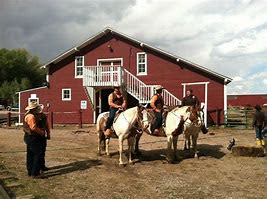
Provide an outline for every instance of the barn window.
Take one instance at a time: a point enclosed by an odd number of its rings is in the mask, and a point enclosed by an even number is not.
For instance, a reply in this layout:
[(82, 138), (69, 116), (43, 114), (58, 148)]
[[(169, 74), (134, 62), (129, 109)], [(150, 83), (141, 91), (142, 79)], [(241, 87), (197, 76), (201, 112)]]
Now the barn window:
[(83, 76), (83, 72), (84, 60), (84, 56), (79, 56), (75, 57), (75, 78), (82, 78)]
[(39, 104), (39, 99), (36, 94), (31, 94), (30, 98), (28, 98), (28, 104), (31, 102), (37, 102), (35, 103)]
[(137, 53), (137, 75), (147, 75), (147, 54), (144, 52), (139, 52), (141, 53)]
[(65, 89), (62, 89), (62, 101), (70, 101), (71, 99), (71, 89), (69, 88)]

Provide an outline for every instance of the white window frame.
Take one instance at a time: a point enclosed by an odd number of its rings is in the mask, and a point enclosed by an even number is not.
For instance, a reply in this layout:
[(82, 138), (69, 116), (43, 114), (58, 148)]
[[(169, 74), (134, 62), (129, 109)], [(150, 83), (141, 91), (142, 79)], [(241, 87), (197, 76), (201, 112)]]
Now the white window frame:
[[(138, 52), (136, 58), (136, 64), (137, 74), (138, 76), (147, 75), (147, 53), (143, 52)], [(139, 55), (145, 55), (145, 64), (144, 62), (145, 66), (145, 72), (139, 72)]]
[[(77, 69), (78, 67), (83, 69), (84, 65), (84, 56), (76, 56), (75, 59), (75, 78), (83, 78), (83, 75), (77, 75)], [(82, 66), (77, 66), (77, 60), (78, 58), (82, 58)]]
[[(63, 88), (62, 91), (62, 101), (71, 101), (71, 88)], [(64, 98), (64, 91), (69, 91), (69, 98)]]
[(28, 98), (28, 103), (29, 105), (31, 101), (36, 101), (38, 105), (39, 103), (39, 99), (36, 94), (31, 94), (30, 98)]

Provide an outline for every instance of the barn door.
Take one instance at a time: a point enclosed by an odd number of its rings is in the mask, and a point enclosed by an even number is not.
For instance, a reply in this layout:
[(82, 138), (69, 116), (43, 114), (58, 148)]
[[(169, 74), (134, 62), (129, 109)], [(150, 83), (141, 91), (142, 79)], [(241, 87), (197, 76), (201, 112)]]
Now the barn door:
[(193, 90), (193, 94), (198, 97), (199, 100), (201, 104), (201, 106), (202, 108), (204, 104), (204, 110), (203, 108), (204, 116), (204, 122), (207, 127), (207, 115), (208, 97), (208, 86), (209, 82), (194, 82), (190, 83), (182, 83), (183, 87), (183, 96), (185, 96), (186, 90), (191, 89)]

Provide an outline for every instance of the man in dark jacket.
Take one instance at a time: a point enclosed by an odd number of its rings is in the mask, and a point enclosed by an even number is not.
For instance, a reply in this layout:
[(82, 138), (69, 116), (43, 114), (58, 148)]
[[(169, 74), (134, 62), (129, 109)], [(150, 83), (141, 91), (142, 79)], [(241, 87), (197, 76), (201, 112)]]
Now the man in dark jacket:
[(36, 102), (32, 102), (24, 109), (27, 111), (25, 114), (23, 122), (23, 131), (25, 132), (24, 139), (25, 142), (27, 146), (26, 165), (28, 173), (28, 176), (30, 176), (33, 178), (40, 178), (42, 177), (40, 172), (41, 170), (42, 148), (42, 142), (43, 138), (45, 135), (45, 130), (40, 128), (38, 125), (38, 116), (39, 106)]
[(266, 141), (263, 138), (262, 131), (265, 125), (265, 116), (263, 112), (261, 111), (261, 107), (258, 105), (256, 105), (255, 108), (255, 112), (252, 125), (255, 129), (256, 133), (256, 144), (259, 145), (265, 145), (264, 141)]
[(191, 89), (190, 89), (186, 91), (186, 95), (182, 100), (182, 106), (188, 106), (199, 107), (200, 105), (200, 103), (197, 97), (193, 94), (193, 90)]
[[(191, 89), (190, 89), (186, 91), (186, 95), (182, 100), (182, 104), (180, 105), (185, 106), (191, 106), (196, 109), (199, 110), (200, 108), (200, 102), (197, 97), (193, 94), (193, 90)], [(205, 126), (206, 125), (202, 125), (201, 128), (202, 133), (205, 134), (209, 131), (208, 130)]]
[(46, 135), (42, 137), (42, 145), (41, 164), (40, 162), (41, 167), (41, 171), (48, 171), (49, 169), (49, 168), (45, 166), (45, 155), (47, 144), (47, 140), (50, 140), (50, 130), (48, 122), (47, 116), (44, 112), (43, 114), (43, 107), (45, 107), (41, 104), (40, 103), (38, 110), (39, 111), (38, 116), (38, 125), (40, 128), (45, 130)]

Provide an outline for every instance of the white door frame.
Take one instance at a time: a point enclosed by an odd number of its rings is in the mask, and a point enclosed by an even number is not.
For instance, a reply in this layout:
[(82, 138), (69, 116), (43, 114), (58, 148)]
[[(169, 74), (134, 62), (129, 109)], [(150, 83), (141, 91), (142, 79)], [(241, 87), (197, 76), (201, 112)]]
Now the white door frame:
[(192, 83), (181, 83), (183, 86), (183, 97), (185, 97), (186, 91), (186, 86), (191, 85), (205, 85), (205, 102), (204, 102), (205, 104), (203, 112), (204, 112), (204, 122), (206, 127), (207, 125), (207, 113), (208, 97), (208, 84), (211, 82), (194, 82)]

